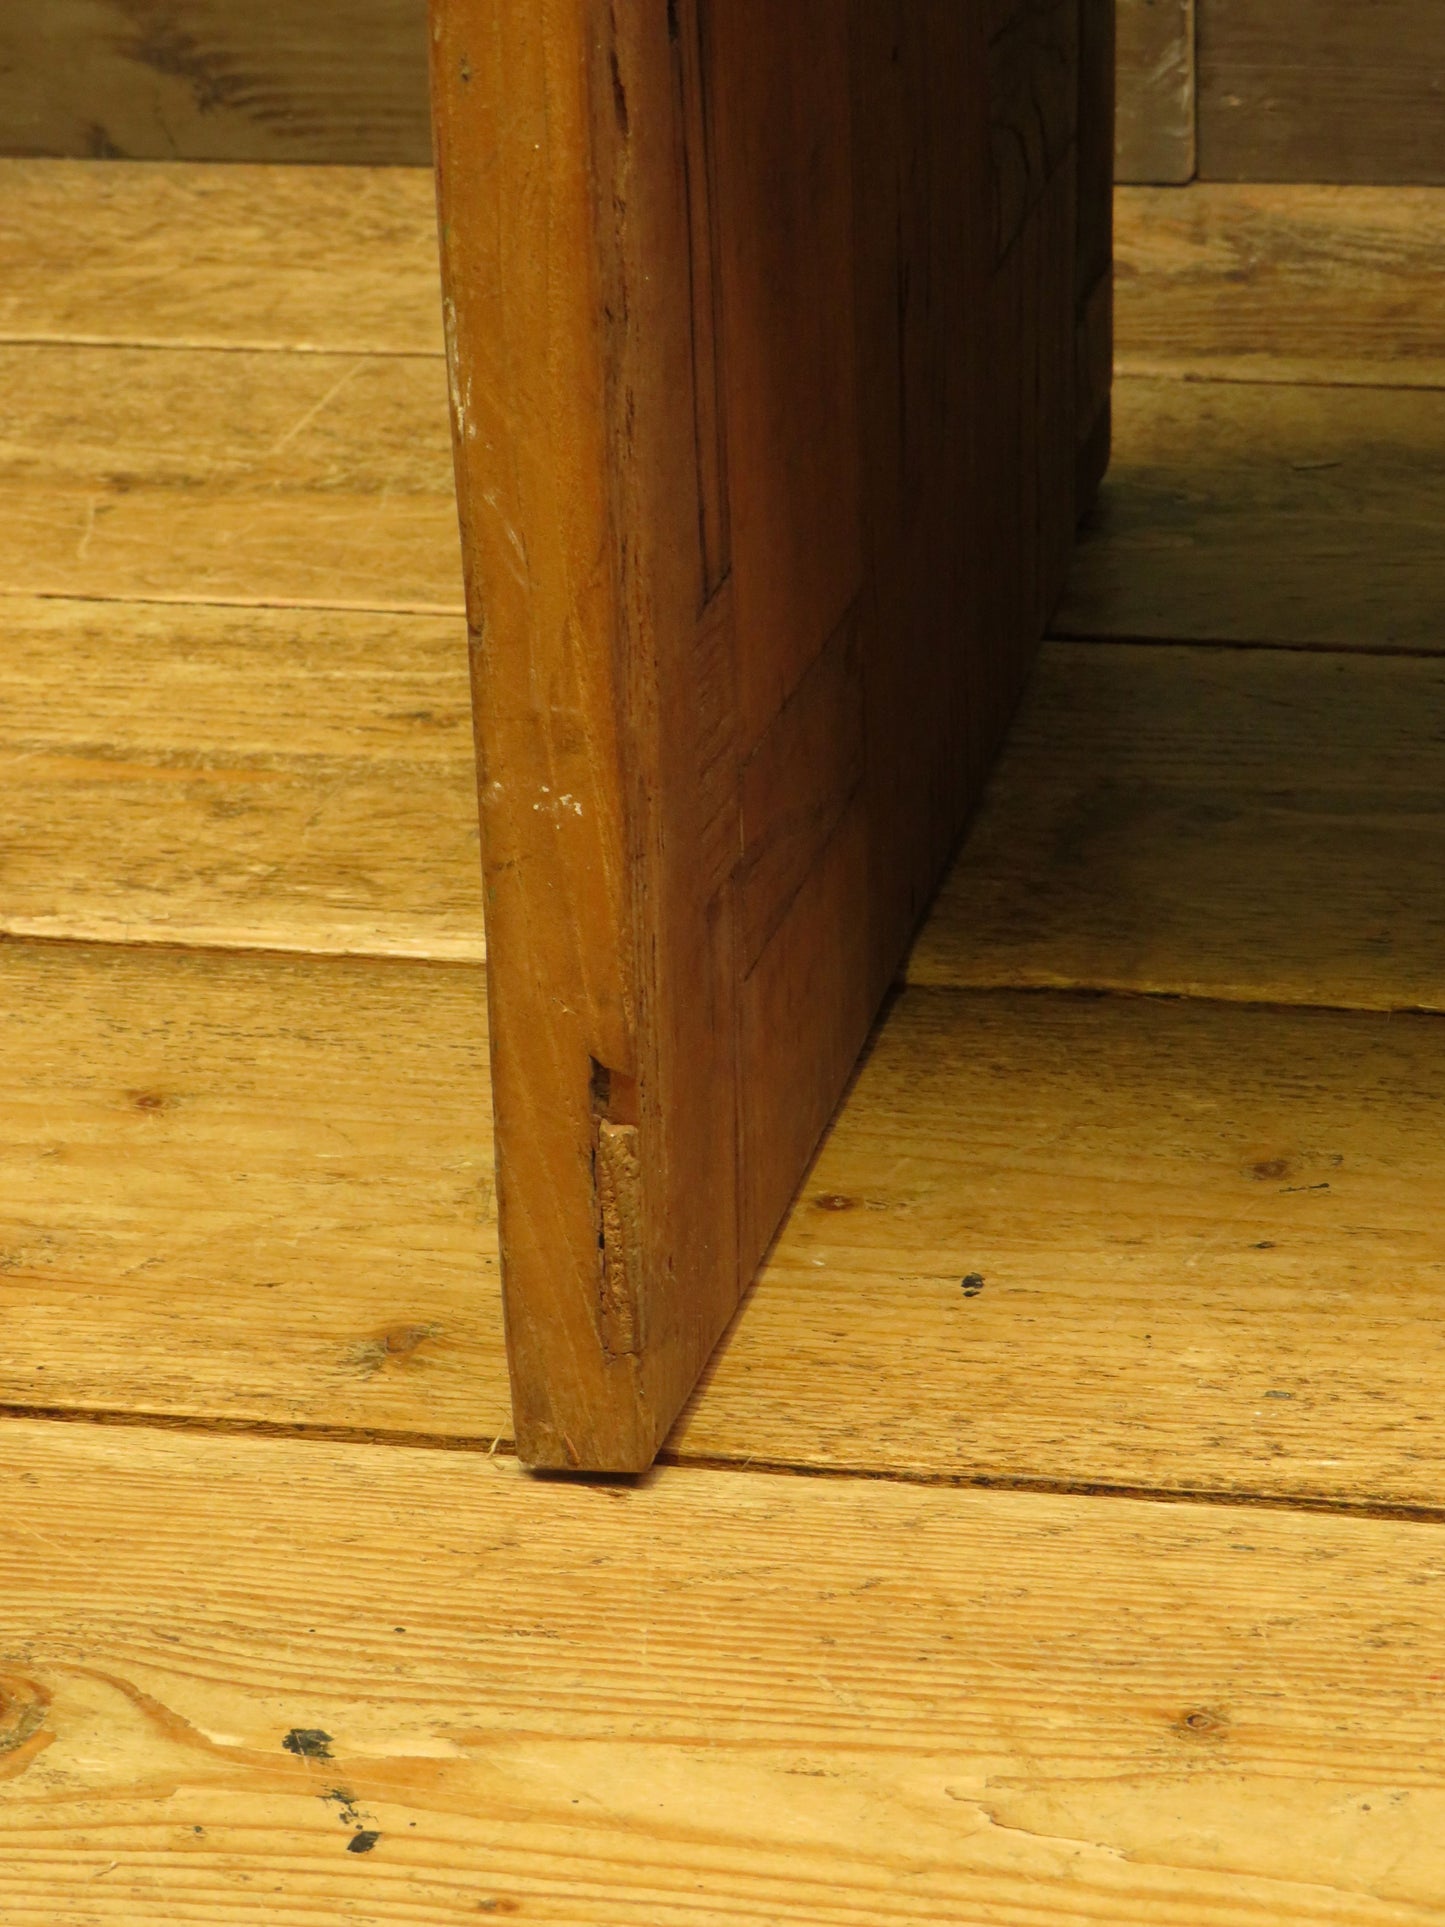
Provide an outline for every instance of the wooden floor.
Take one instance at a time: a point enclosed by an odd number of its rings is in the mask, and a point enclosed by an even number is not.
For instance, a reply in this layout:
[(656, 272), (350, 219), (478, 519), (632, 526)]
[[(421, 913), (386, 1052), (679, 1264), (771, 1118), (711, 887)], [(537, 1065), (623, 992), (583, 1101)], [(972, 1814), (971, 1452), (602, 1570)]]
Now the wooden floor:
[(1445, 193), (1217, 187), (1122, 194), (1119, 431), (1114, 470), (1003, 764), (768, 1267), (652, 1477), (631, 1486), (533, 1481), (511, 1460), (491, 1202), (484, 989), (465, 660), (428, 177), (394, 172), (9, 163), (0, 168), (0, 942), (0, 1916), (20, 1927), (205, 1923), (434, 1927), (495, 1915), (589, 1927), (1152, 1925), (1402, 1927), (1445, 1909), (1445, 697), (1445, 336), (1433, 287)]

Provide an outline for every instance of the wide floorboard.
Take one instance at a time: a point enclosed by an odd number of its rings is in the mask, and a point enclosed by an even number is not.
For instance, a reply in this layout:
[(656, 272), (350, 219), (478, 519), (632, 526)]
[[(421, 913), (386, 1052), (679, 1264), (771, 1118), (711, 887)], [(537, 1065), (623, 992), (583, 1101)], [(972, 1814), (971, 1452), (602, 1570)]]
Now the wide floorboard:
[(9, 1424), (0, 1465), (0, 1610), (12, 1632), (0, 1676), (0, 1909), (13, 1924), (444, 1927), (499, 1916), (584, 1927), (1099, 1926), (1423, 1927), (1438, 1920), (1444, 1871), (1445, 1533), (1438, 1525), (670, 1469), (635, 1487), (547, 1483), (473, 1456), (294, 1441), (167, 1437), (126, 1428)]

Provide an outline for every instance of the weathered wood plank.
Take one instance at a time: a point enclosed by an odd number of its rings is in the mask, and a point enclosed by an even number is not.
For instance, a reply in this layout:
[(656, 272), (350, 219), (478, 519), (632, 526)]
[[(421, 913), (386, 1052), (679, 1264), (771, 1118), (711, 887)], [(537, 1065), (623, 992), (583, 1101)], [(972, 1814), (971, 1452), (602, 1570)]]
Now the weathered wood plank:
[(466, 637), (459, 619), (53, 600), (0, 597), (0, 930), (3, 934), (463, 959), (484, 955)]
[[(1445, 1178), (1436, 1118), (1445, 1099), (1445, 1026), (1427, 1018), (911, 990), (895, 1005), (770, 1260), (669, 1449), (682, 1458), (850, 1469), (871, 1474), (1445, 1508), (1437, 1304), (1445, 1257), (1437, 1204)], [(103, 950), (0, 944), (3, 1028), (0, 1405), (352, 1430), (489, 1444), (511, 1433), (491, 1208), (485, 1032), (479, 973), (460, 967)]]
[(8, 0), (0, 30), (0, 151), (13, 154), (163, 160), (427, 164), (430, 157), (426, 81), (425, 0), (351, 0), (340, 10), (329, 0), (254, 0), (241, 8), (222, 0)]
[(1439, 261), (1445, 248), (1445, 198), (1434, 189), (1197, 183), (1185, 192), (1121, 187), (1115, 198), (1117, 266), (1116, 348), (1119, 373), (1259, 380), (1445, 387), (1445, 318), (1435, 292)]
[(443, 353), (434, 189), (430, 169), (310, 167), (13, 160), (0, 160), (0, 340), (421, 354)]
[(1053, 629), (1060, 636), (1213, 641), (1436, 653), (1445, 648), (1445, 579), (1437, 563), (1438, 532), (1445, 520), (1445, 393), (1413, 390), (1128, 378), (1116, 384), (1114, 461), (1095, 516), (1080, 545)]
[(444, 369), (434, 357), (226, 352), (63, 345), (0, 345), (4, 427), (0, 440), (0, 587), (4, 592), (134, 599), (301, 604), (460, 613), (462, 597), (455, 497), (448, 446)]
[(1199, 147), (1201, 176), (1216, 179), (1439, 184), (1445, 181), (1445, 144), (1441, 128), (1440, 76), (1445, 69), (1445, 8), (1431, 0), (1277, 0), (1265, 7), (1252, 0), (1204, 0), (1199, 19)]
[(1445, 1100), (1445, 1025), (1433, 1017), (1272, 1009), (1201, 1003), (909, 990), (894, 1004), (763, 1274), (670, 1447), (681, 1456), (950, 1478), (1440, 1507), (1445, 1500), (1445, 1407), (1438, 1299), (1445, 1276), (1445, 1149), (1436, 1123)]
[(1198, 1927), (1428, 1927), (1445, 1877), (1440, 1744), (1441, 1534), (1430, 1525), (669, 1470), (635, 1489), (543, 1482), (475, 1457), (281, 1441), (177, 1438), (115, 1428), (10, 1425), (1, 1473), (0, 1604), (16, 1631), (5, 1667), (0, 1904), (15, 1927), (53, 1927), (58, 1918), (147, 1927), (158, 1918), (447, 1927), (495, 1915), (595, 1927), (727, 1927), (756, 1918), (792, 1927), (966, 1921), (979, 1927), (1152, 1927), (1171, 1918)]
[(509, 1431), (492, 1201), (485, 1001), (475, 967), (0, 942), (4, 1046), (0, 1201), (0, 1402), (385, 1431)]
[(1118, 119), (1116, 149), (1117, 178), (1124, 182), (1178, 184), (1192, 180), (1196, 169), (1196, 0), (1118, 0)]
[(932, 985), (1097, 988), (1342, 1007), (1445, 1009), (1445, 801), (1441, 789), (1445, 662), (1401, 657), (1055, 643), (1048, 646), (977, 821), (909, 960), (909, 982)]

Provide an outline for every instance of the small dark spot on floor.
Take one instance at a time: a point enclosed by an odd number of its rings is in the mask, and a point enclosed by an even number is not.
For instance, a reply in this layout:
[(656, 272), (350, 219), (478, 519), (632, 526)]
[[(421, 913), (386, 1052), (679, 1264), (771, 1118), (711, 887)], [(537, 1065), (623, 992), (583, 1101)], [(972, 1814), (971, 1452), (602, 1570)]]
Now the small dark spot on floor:
[(832, 1212), (843, 1212), (856, 1208), (856, 1199), (840, 1194), (822, 1194), (813, 1199), (814, 1209)]
[(138, 1111), (152, 1113), (164, 1110), (167, 1106), (168, 1101), (164, 1094), (153, 1091), (133, 1091), (128, 1094), (132, 1106)]
[(299, 1757), (329, 1761), (331, 1754), (332, 1736), (320, 1729), (291, 1729), (282, 1742), (284, 1749)]
[(976, 1297), (983, 1291), (986, 1281), (983, 1275), (978, 1273), (970, 1273), (963, 1278), (961, 1282), (965, 1297), (972, 1299)]
[(478, 1902), (478, 1911), (483, 1913), (509, 1915), (516, 1914), (521, 1911), (520, 1903), (511, 1899), (489, 1898)]
[(347, 1852), (357, 1854), (371, 1853), (382, 1836), (378, 1830), (358, 1830), (347, 1843)]
[(1288, 1175), (1291, 1168), (1288, 1160), (1281, 1157), (1256, 1161), (1252, 1167), (1252, 1175), (1261, 1182), (1276, 1181)]
[(1266, 1400), (1284, 1401), (1293, 1400), (1296, 1395), (1291, 1392), (1280, 1390), (1270, 1390), (1265, 1393)]
[(1276, 1248), (1276, 1243), (1272, 1240), (1264, 1240), (1256, 1243), (1252, 1248), (1259, 1251), (1268, 1251)]

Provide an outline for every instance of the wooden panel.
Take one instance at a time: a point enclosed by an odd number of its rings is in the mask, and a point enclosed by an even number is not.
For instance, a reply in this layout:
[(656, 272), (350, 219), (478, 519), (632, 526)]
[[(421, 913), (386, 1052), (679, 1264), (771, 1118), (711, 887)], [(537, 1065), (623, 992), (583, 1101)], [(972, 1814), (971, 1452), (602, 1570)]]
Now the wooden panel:
[(1118, 120), (1116, 154), (1117, 179), (1125, 182), (1180, 184), (1193, 179), (1196, 166), (1196, 0), (1118, 0)]
[(1116, 195), (1119, 290), (1116, 343), (1119, 372), (1255, 380), (1445, 387), (1445, 325), (1434, 290), (1445, 239), (1445, 198), (1432, 189), (1198, 184), (1184, 192), (1124, 187)]
[(0, 1401), (13, 1404), (395, 1432), (509, 1432), (492, 1196), (482, 975), (476, 968), (0, 942), (5, 1087), (0, 1122), (0, 1289), (4, 1305)]
[(1445, 149), (1440, 126), (1440, 87), (1445, 65), (1445, 10), (1431, 0), (1277, 0), (1267, 7), (1250, 0), (1204, 0), (1199, 21), (1199, 151), (1201, 176), (1212, 179), (1445, 183)]
[[(695, 210), (675, 143), (700, 117), (681, 109), (685, 72), (662, 15), (637, 9), (616, 37), (582, 0), (546, 16), (504, 6), (445, 5), (438, 11), (434, 66), (458, 468), (477, 678), (501, 1215), (517, 1425), (528, 1457), (553, 1464), (643, 1466), (736, 1298), (732, 1014), (714, 986), (724, 979), (731, 906), (687, 922), (695, 890), (718, 892), (697, 843), (737, 842), (732, 770), (730, 622), (701, 623), (705, 571), (689, 253)], [(708, 1109), (723, 1158), (689, 1169), (691, 1117), (670, 1118), (680, 1153), (676, 1166), (659, 1106), (673, 1068), (664, 1024), (638, 1024), (638, 998), (655, 1001), (655, 971), (685, 970), (695, 1020), (711, 1034), (681, 1105)], [(677, 1289), (667, 1204), (679, 1175), (696, 1184), (692, 1225), (711, 1246)], [(612, 1218), (623, 1235), (609, 1243), (597, 1182), (599, 1149), (613, 1133)], [(628, 219), (599, 239), (593, 187)], [(659, 850), (669, 805), (695, 833)]]
[[(741, 768), (741, 828), (743, 856), (738, 873), (744, 968), (750, 970), (813, 870), (859, 788), (864, 775), (864, 731), (860, 684), (861, 666), (856, 625), (845, 621)], [(810, 772), (810, 788), (802, 791), (796, 776), (801, 767)]]
[(7, 592), (459, 612), (462, 599), (454, 488), (448, 456), (444, 374), (435, 358), (170, 351), (115, 347), (0, 345), (5, 426), (0, 445), (0, 581)]
[(1081, 73), (1079, 54), (1082, 9), (1077, 0), (1028, 0), (1025, 5), (993, 8), (1002, 18), (990, 37), (988, 52), (988, 83), (995, 236), (998, 257), (1001, 261), (1021, 238), (1051, 179), (1069, 153), (1077, 131)]
[(1444, 1630), (1438, 1526), (690, 1471), (631, 1490), (528, 1481), (514, 1469), (451, 1455), (33, 1425), (8, 1430), (0, 1598), (24, 1636), (8, 1656), (0, 1903), (13, 1927), (52, 1927), (58, 1917), (140, 1927), (162, 1918), (241, 1922), (267, 1912), (309, 1927), (365, 1918), (454, 1927), (491, 1915), (590, 1927), (956, 1921), (979, 1927), (1289, 1923), (1321, 1927), (1426, 1927), (1445, 1876), (1436, 1673)]
[[(637, 7), (625, 16), (589, 0), (525, 21), (496, 0), (443, 0), (435, 62), (458, 461), (486, 772), (483, 790), (503, 1226), (519, 1435), (530, 1463), (630, 1469), (647, 1463), (733, 1309), (830, 1114), (919, 911), (971, 803), (1062, 582), (1074, 522), (1080, 13), (1076, 0), (1003, 0), (980, 13), (935, 0)], [(1102, 83), (1090, 89), (1094, 149), (1109, 117)]]
[(766, 0), (731, 0), (706, 7), (716, 147), (720, 281), (731, 498), (740, 724), (746, 745), (757, 742), (858, 597), (863, 576), (855, 325), (853, 315), (853, 178), (855, 135), (850, 112), (848, 17), (838, 0), (796, 0), (785, 10)]
[(1147, 638), (1437, 652), (1445, 648), (1445, 582), (1437, 565), (1435, 538), (1445, 514), (1445, 394), (1403, 390), (1130, 379), (1115, 385), (1115, 459), (1097, 516), (1081, 544), (1055, 627), (1061, 636)]
[(910, 983), (1105, 988), (1285, 1003), (1445, 1010), (1445, 917), (1437, 882), (1445, 870), (1445, 803), (1440, 783), (1445, 724), (1445, 662), (1289, 652), (1053, 644), (1047, 648), (980, 815), (908, 963)]
[(669, 1448), (680, 1457), (1016, 1483), (1429, 1506), (1445, 1503), (1445, 1429), (1439, 1315), (1445, 1244), (1439, 1201), (1444, 1183), (1445, 1028), (1437, 1018), (1130, 999), (907, 990), (892, 1007), (762, 1277)]
[(1110, 459), (1113, 357), (1113, 219), (1114, 133), (1116, 125), (1117, 13), (1115, 0), (1085, 0), (1080, 9), (1080, 44), (1075, 262), (1076, 332), (1073, 378), (1076, 454), (1073, 509), (1080, 516), (1093, 502)]
[(0, 781), (5, 799), (0, 842), (0, 933), (480, 960), (484, 951), (465, 631), (457, 619), (85, 602), (0, 598)]
[(173, 160), (351, 162), (424, 165), (429, 161), (424, 0), (350, 0), (343, 10), (326, 0), (255, 0), (240, 8), (221, 0), (9, 0), (0, 27), (0, 151), (13, 154)]
[(152, 345), (427, 354), (443, 353), (434, 188), (430, 169), (130, 164), (0, 160), (0, 340), (61, 340)]

